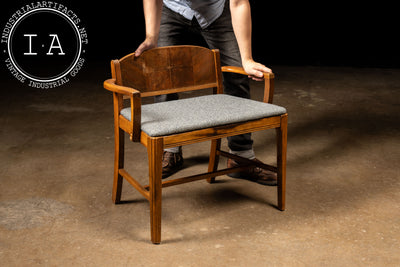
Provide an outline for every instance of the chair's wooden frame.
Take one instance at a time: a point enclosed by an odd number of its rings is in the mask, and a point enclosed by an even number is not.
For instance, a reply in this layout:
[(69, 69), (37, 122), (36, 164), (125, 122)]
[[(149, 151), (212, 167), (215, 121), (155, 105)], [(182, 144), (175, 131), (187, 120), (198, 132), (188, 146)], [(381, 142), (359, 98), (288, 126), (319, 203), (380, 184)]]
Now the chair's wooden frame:
[[(213, 92), (219, 94), (223, 93), (222, 78), (222, 72), (232, 72), (247, 75), (241, 67), (220, 67), (219, 50), (210, 50), (206, 52), (204, 48), (189, 46), (158, 48), (156, 53), (166, 53), (171, 49), (179, 49), (179, 53), (183, 51), (182, 58), (194, 52), (208, 53), (207, 56), (201, 56), (199, 62), (194, 62), (193, 71), (196, 75), (200, 69), (212, 67), (215, 77), (211, 83), (208, 78), (202, 79), (188, 86), (180, 86), (172, 88), (151, 88), (141, 85), (141, 78), (143, 82), (143, 76), (136, 77), (140, 71), (134, 66), (137, 59), (133, 54), (128, 55), (120, 60), (111, 61), (112, 78), (104, 81), (104, 88), (113, 92), (114, 110), (115, 151), (114, 170), (114, 178), (112, 194), (113, 203), (120, 203), (123, 178), (141, 193), (150, 203), (151, 241), (156, 244), (161, 243), (161, 210), (162, 188), (194, 181), (205, 179), (210, 183), (214, 182), (216, 176), (225, 175), (229, 173), (242, 171), (255, 166), (267, 169), (277, 173), (278, 181), (277, 191), (278, 199), (278, 209), (283, 211), (285, 207), (286, 161), (287, 127), (287, 114), (245, 122), (209, 128), (165, 136), (155, 137), (148, 136), (145, 132), (141, 131), (141, 98), (150, 96), (208, 88), (214, 88)], [(162, 181), (162, 157), (164, 148), (180, 146), (201, 142), (211, 140), (211, 148), (209, 161), (208, 172), (187, 177)], [(277, 167), (251, 161), (231, 154), (221, 150), (221, 138), (257, 131), (276, 128), (277, 138)], [(149, 185), (143, 186), (124, 169), (124, 132), (129, 133), (130, 139), (134, 142), (139, 142), (147, 147), (149, 164)], [(264, 73), (265, 81), (263, 102), (271, 103), (273, 98), (274, 78), (273, 73)], [(239, 167), (218, 170), (219, 156), (231, 158), (240, 163)], [(130, 98), (131, 118), (130, 122), (119, 113), (123, 107), (123, 96)], [(139, 57), (143, 60), (152, 60), (153, 55), (146, 57), (146, 52)], [(193, 52), (185, 53), (186, 49)], [(136, 79), (138, 85), (134, 84)]]

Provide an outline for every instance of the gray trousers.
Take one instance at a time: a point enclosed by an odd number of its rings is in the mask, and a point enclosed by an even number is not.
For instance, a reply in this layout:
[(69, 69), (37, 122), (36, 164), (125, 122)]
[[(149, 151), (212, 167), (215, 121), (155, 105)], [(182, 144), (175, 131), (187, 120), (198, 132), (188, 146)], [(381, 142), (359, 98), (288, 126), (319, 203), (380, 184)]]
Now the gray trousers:
[[(192, 45), (194, 39), (202, 38), (209, 49), (219, 49), (221, 60), (221, 66), (242, 66), (241, 61), (240, 53), (235, 35), (234, 35), (229, 7), (229, 1), (227, 1), (222, 15), (207, 28), (202, 29), (195, 18), (191, 21), (164, 6), (162, 11), (162, 15), (158, 43), (158, 47), (177, 45)], [(230, 73), (223, 73), (224, 93), (230, 95), (246, 98), (250, 98), (250, 90), (248, 77), (243, 75)], [(253, 142), (251, 138), (251, 134), (243, 134), (238, 136), (228, 137), (228, 145), (231, 150), (236, 151), (251, 150)], [(178, 99), (178, 94), (170, 94), (168, 95), (161, 95), (154, 98), (156, 102), (168, 101)]]

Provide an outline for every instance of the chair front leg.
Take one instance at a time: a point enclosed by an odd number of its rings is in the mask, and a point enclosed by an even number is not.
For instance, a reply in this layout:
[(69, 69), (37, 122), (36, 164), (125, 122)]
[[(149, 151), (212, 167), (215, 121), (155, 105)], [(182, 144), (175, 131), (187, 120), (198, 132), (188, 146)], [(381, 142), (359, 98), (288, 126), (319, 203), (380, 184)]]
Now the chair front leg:
[(120, 203), (121, 197), (122, 186), (123, 182), (123, 178), (119, 173), (119, 169), (122, 169), (124, 166), (124, 131), (120, 129), (118, 125), (116, 125), (115, 128), (115, 147), (114, 168), (114, 177), (113, 181), (112, 200), (114, 204), (116, 204)]
[[(218, 167), (219, 159), (219, 155), (217, 155), (217, 150), (220, 150), (221, 144), (221, 139), (216, 139), (218, 140), (212, 140), (211, 143), (211, 148), (210, 152), (209, 161), (208, 172), (210, 172), (217, 171)], [(215, 177), (212, 177), (207, 179), (207, 182), (211, 183), (215, 182)]]
[(163, 138), (149, 138), (147, 144), (148, 155), (149, 165), (149, 186), (150, 200), (149, 198), (150, 206), (150, 216), (151, 238), (152, 243), (157, 244), (161, 243), (161, 215), (162, 193), (162, 166), (163, 144)]
[(277, 136), (277, 165), (278, 171), (277, 175), (278, 181), (278, 209), (282, 211), (285, 210), (285, 205), (286, 183), (286, 164), (287, 142), (287, 114), (281, 115), (281, 123), (280, 128), (276, 128)]

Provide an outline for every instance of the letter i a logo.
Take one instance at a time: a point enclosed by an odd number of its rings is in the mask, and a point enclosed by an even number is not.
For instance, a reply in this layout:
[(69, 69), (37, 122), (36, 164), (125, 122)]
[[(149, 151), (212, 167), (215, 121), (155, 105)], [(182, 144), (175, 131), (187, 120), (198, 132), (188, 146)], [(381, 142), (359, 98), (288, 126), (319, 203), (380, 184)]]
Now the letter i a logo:
[[(50, 44), (49, 51), (45, 54), (48, 55), (53, 55), (52, 50), (52, 49), (56, 48), (60, 50), (59, 56), (60, 55), (65, 55), (65, 53), (63, 51), (57, 34), (49, 34), (49, 37), (52, 37), (51, 46)], [(29, 38), (29, 51), (24, 53), (24, 55), (37, 55), (37, 53), (36, 52), (32, 52), (32, 37), (37, 37), (37, 34), (24, 34), (24, 36)], [(56, 42), (56, 45), (53, 44)]]

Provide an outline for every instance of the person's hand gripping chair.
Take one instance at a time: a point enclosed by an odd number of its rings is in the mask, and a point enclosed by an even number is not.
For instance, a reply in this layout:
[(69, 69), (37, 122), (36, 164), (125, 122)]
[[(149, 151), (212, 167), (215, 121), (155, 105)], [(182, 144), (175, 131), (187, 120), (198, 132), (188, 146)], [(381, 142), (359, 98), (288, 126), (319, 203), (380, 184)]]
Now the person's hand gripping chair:
[[(279, 211), (285, 209), (286, 148), (287, 140), (287, 114), (285, 108), (272, 104), (274, 74), (264, 73), (265, 87), (263, 102), (231, 96), (223, 94), (222, 71), (232, 72), (247, 75), (241, 67), (221, 67), (219, 51), (195, 46), (173, 46), (152, 49), (144, 52), (140, 57), (135, 57), (134, 52), (120, 59), (111, 61), (112, 78), (104, 81), (104, 88), (113, 93), (115, 145), (114, 177), (112, 199), (115, 204), (120, 203), (123, 178), (141, 193), (150, 202), (150, 215), (151, 241), (156, 244), (161, 243), (161, 220), (162, 188), (204, 179), (211, 183), (219, 176), (242, 171), (255, 166), (277, 172), (278, 179), (277, 194)], [(209, 160), (208, 172), (187, 177), (162, 181), (162, 157), (164, 148), (186, 145), (211, 140), (211, 148)], [(277, 166), (271, 166), (242, 158), (220, 150), (222, 138), (267, 129), (276, 129), (277, 137)], [(131, 141), (140, 143), (147, 147), (149, 166), (149, 185), (143, 186), (124, 169), (124, 132), (129, 134)], [(203, 89), (213, 88), (213, 94), (173, 101), (142, 105), (140, 100), (145, 97)], [(230, 157), (241, 164), (233, 168), (218, 169), (219, 156)], [(123, 108), (123, 96), (130, 98), (130, 107)]]

